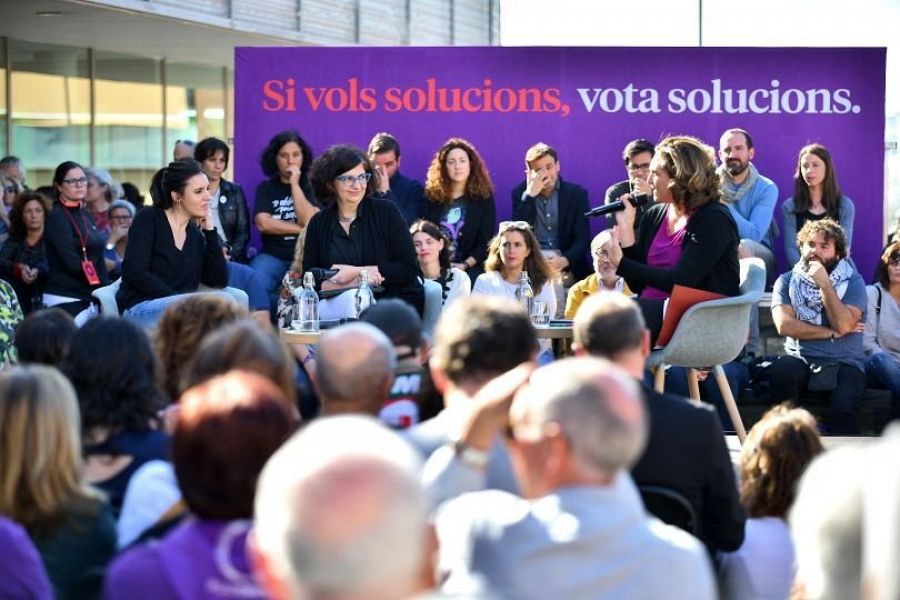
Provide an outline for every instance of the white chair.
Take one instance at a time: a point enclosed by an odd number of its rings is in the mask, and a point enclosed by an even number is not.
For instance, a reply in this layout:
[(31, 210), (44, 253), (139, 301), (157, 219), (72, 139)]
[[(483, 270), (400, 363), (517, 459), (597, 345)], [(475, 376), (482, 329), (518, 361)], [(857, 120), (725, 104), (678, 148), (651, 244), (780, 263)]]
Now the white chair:
[(647, 367), (655, 371), (655, 389), (662, 393), (664, 385), (665, 365), (688, 367), (688, 382), (692, 400), (699, 402), (700, 397), (696, 369), (712, 369), (733, 425), (742, 444), (746, 433), (734, 398), (721, 365), (732, 361), (738, 356), (746, 342), (749, 324), (750, 310), (754, 310), (764, 291), (766, 274), (763, 261), (757, 257), (740, 260), (741, 279), (739, 296), (703, 302), (690, 307), (682, 316), (669, 343), (663, 348), (653, 351), (647, 362)]
[(436, 281), (425, 278), (419, 278), (423, 281), (424, 293), (424, 308), (422, 322), (423, 332), (430, 337), (433, 337), (434, 330), (439, 319), (441, 313), (443, 301), (443, 293), (442, 286)]

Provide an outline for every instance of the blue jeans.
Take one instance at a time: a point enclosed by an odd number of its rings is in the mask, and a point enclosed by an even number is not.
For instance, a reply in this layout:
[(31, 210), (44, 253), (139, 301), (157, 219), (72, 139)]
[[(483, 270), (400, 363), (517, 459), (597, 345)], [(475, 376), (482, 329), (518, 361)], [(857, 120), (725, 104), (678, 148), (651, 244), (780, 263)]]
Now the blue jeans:
[(283, 260), (271, 255), (265, 253), (261, 253), (254, 257), (250, 264), (251, 268), (257, 272), (258, 277), (261, 281), (268, 295), (270, 313), (274, 315), (277, 308), (280, 287), (282, 279), (284, 275), (290, 267), (292, 261), (288, 260)]
[(892, 417), (896, 418), (900, 417), (900, 361), (887, 352), (878, 352), (868, 357), (865, 364), (868, 386), (873, 388), (890, 390), (892, 394)]
[(231, 295), (223, 291), (209, 291), (207, 292), (198, 292), (174, 295), (140, 302), (128, 309), (123, 313), (122, 317), (134, 322), (145, 329), (154, 329), (169, 306), (197, 293), (219, 295), (233, 302), (237, 302)]
[(269, 310), (269, 300), (265, 284), (259, 273), (249, 266), (244, 264), (228, 261), (228, 286), (242, 290), (247, 293), (249, 301), (249, 309), (252, 311)]

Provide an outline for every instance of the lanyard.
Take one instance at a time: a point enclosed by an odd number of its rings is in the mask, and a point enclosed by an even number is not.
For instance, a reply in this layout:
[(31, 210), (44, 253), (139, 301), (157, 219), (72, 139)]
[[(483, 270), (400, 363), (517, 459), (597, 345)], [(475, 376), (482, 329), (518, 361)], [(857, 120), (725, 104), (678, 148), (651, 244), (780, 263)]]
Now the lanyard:
[[(67, 216), (72, 224), (79, 239), (82, 251), (83, 259), (87, 261), (86, 250), (86, 237), (82, 234), (81, 230), (78, 226), (65, 205), (62, 205), (63, 211)], [(82, 212), (82, 208), (79, 206), (78, 212), (81, 217), (81, 220), (85, 230), (85, 234), (87, 234), (87, 225)]]

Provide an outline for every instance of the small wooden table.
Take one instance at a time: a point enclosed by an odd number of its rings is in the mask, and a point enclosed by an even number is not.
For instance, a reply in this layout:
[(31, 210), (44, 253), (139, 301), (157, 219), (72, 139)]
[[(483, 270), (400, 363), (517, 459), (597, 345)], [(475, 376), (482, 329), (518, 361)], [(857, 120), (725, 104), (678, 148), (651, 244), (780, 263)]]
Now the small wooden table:
[(536, 334), (539, 339), (571, 339), (573, 336), (573, 330), (572, 326), (551, 327), (549, 326), (535, 326)]
[[(301, 332), (288, 329), (280, 329), (279, 334), (280, 339), (291, 344), (307, 344), (314, 345), (319, 343), (321, 332)], [(571, 339), (573, 336), (573, 329), (571, 326), (561, 327), (537, 326), (535, 328), (538, 339)]]

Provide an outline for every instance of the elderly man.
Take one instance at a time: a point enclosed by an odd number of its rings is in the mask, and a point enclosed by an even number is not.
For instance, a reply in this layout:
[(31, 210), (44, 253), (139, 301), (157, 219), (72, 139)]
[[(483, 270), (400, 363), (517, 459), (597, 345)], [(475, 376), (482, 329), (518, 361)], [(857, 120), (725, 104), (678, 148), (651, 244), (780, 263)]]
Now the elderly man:
[(313, 380), (324, 414), (359, 413), (377, 416), (387, 400), (393, 381), (396, 362), (394, 348), (387, 336), (373, 325), (359, 322), (341, 326), (323, 333), (320, 340)]
[[(649, 415), (650, 433), (646, 449), (631, 473), (637, 485), (663, 486), (679, 493), (691, 503), (698, 518), (699, 539), (712, 551), (733, 551), (740, 547), (744, 537), (745, 513), (741, 506), (730, 457), (716, 411), (708, 405), (695, 405), (684, 398), (656, 392), (651, 388), (642, 384), (641, 389)], [(620, 293), (601, 292), (584, 301), (575, 318), (573, 347), (577, 355), (589, 355), (613, 361), (636, 380), (641, 382), (650, 349), (650, 336), (638, 305)], [(674, 517), (665, 510), (669, 507), (651, 505), (647, 508), (664, 521), (671, 522)]]
[(648, 430), (637, 384), (616, 366), (595, 358), (575, 358), (555, 362), (534, 372), (525, 386), (517, 392), (511, 406), (508, 399), (483, 403), (464, 429), (462, 440), (477, 444), (490, 427), (507, 426), (510, 454), (523, 497), (500, 491), (483, 491), (461, 496), (443, 506), (435, 519), (440, 547), (439, 570), (448, 574), (443, 589), (449, 594), (471, 591), (480, 581), (504, 598), (715, 598), (711, 567), (701, 544), (687, 534), (646, 516), (636, 489), (627, 472), (641, 454)]
[(830, 434), (853, 434), (858, 432), (858, 408), (866, 386), (862, 333), (867, 305), (867, 295), (863, 279), (848, 259), (845, 231), (836, 221), (826, 218), (807, 222), (796, 236), (801, 258), (791, 271), (781, 275), (775, 283), (772, 296), (772, 317), (778, 333), (786, 338), (784, 349), (787, 355), (779, 357), (767, 370), (774, 400), (798, 403), (801, 397), (826, 395), (831, 403)]
[(622, 277), (616, 273), (616, 266), (611, 263), (608, 254), (604, 248), (612, 239), (610, 230), (604, 230), (594, 237), (591, 243), (591, 252), (594, 272), (586, 278), (578, 282), (569, 290), (566, 303), (565, 314), (565, 319), (573, 319), (584, 299), (600, 291), (614, 291), (629, 296), (633, 294)]
[(413, 597), (430, 587), (428, 556), (428, 501), (418, 481), (419, 456), (404, 441), (371, 418), (350, 415), (318, 419), (297, 434), (270, 458), (260, 477), (255, 500), (255, 525), (251, 543), (254, 566), (260, 581), (271, 599), (300, 599), (366, 598), (372, 600), (389, 600)]

